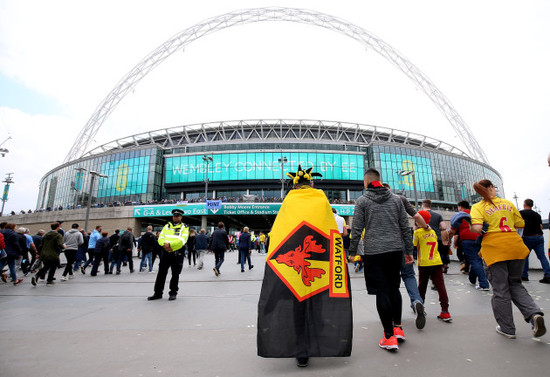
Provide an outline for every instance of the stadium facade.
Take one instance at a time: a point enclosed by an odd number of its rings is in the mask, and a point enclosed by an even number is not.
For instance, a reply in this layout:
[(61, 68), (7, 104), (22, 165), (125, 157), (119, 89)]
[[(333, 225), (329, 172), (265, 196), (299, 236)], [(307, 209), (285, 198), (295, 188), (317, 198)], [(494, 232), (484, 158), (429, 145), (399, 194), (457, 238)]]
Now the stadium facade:
[[(104, 144), (88, 152), (80, 158), (65, 163), (48, 172), (41, 180), (37, 208), (84, 207), (90, 194), (94, 204), (109, 206), (119, 203), (156, 204), (168, 201), (204, 202), (205, 190), (208, 185), (208, 198), (223, 198), (225, 202), (243, 202), (262, 203), (279, 201), (288, 181), (285, 172), (297, 170), (298, 164), (323, 174), (323, 179), (316, 182), (316, 187), (324, 190), (331, 202), (349, 205), (363, 193), (363, 172), (372, 166), (381, 172), (383, 180), (413, 201), (415, 188), (418, 199), (431, 199), (437, 206), (451, 208), (460, 200), (478, 201), (478, 196), (472, 188), (472, 183), (486, 177), (502, 189), (502, 178), (496, 170), (484, 163), (470, 158), (466, 153), (444, 142), (425, 136), (399, 130), (360, 124), (310, 120), (242, 120), (188, 125), (136, 134)], [(107, 177), (98, 178), (90, 191), (90, 172), (96, 172)]]

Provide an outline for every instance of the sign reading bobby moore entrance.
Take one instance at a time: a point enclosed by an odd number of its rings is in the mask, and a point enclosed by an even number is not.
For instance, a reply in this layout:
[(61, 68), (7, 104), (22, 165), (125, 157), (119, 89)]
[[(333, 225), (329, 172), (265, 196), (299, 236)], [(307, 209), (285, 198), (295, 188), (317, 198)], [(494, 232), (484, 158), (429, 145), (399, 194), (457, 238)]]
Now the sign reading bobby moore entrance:
[[(282, 203), (222, 203), (220, 209), (207, 209), (206, 203), (189, 203), (181, 205), (172, 204), (164, 205), (154, 205), (136, 206), (133, 210), (133, 218), (152, 217), (168, 217), (172, 216), (172, 210), (176, 208), (183, 210), (184, 216), (205, 215), (277, 215)], [(332, 205), (338, 212), (342, 216), (353, 216), (354, 209), (354, 205)]]

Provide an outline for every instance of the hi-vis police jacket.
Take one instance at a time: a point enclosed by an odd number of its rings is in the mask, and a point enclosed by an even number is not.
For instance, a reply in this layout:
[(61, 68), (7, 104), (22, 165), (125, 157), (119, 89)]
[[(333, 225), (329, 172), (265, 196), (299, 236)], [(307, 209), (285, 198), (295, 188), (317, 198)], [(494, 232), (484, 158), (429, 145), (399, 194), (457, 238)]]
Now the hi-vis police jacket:
[(158, 240), (159, 245), (164, 246), (164, 243), (169, 242), (172, 252), (177, 251), (183, 248), (187, 241), (189, 236), (189, 229), (184, 223), (180, 223), (174, 226), (170, 221), (163, 228)]

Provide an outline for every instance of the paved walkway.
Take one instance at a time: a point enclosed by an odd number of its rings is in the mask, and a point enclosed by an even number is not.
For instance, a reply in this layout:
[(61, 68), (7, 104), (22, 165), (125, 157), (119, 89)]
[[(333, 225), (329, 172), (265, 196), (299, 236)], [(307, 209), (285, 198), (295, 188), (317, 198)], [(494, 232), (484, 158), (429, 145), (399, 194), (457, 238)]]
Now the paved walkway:
[[(297, 368), (291, 359), (264, 359), (256, 356), (256, 327), (257, 303), (263, 276), (264, 257), (255, 253), (253, 257), (254, 269), (241, 274), (236, 262), (236, 253), (228, 253), (219, 278), (212, 273), (213, 255), (207, 255), (205, 269), (201, 271), (185, 266), (180, 277), (180, 293), (176, 301), (170, 302), (166, 299), (150, 302), (145, 299), (152, 291), (155, 274), (141, 273), (130, 274), (126, 268), (121, 275), (95, 276), (78, 274), (74, 280), (59, 282), (60, 270), (56, 273), (59, 284), (48, 288), (42, 282), (35, 288), (30, 283), (30, 276), (18, 286), (0, 283), (0, 377), (57, 376), (294, 376), (500, 376), (548, 376), (550, 348), (550, 333), (537, 340), (532, 338), (530, 328), (515, 309), (518, 339), (510, 340), (497, 334), (490, 306), (491, 292), (479, 292), (467, 283), (467, 277), (458, 272), (458, 264), (453, 264), (446, 280), (453, 322), (449, 324), (437, 320), (439, 305), (436, 291), (428, 291), (427, 305), (428, 319), (424, 330), (415, 329), (413, 314), (405, 304), (403, 322), (407, 340), (395, 354), (381, 349), (376, 345), (382, 333), (373, 296), (367, 296), (362, 275), (351, 272), (354, 314), (354, 339), (352, 356), (348, 358), (313, 358), (308, 368)], [(550, 314), (550, 285), (540, 284), (541, 272), (533, 272), (526, 286), (544, 310)], [(404, 304), (409, 302), (403, 288)]]

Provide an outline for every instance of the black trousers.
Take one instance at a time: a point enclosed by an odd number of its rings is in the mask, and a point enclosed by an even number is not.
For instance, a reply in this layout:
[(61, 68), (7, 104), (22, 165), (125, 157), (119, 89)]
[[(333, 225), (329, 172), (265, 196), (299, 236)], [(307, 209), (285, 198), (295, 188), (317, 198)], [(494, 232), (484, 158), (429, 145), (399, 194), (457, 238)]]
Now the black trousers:
[(75, 261), (76, 255), (77, 250), (66, 250), (64, 251), (67, 262), (64, 271), (62, 275), (67, 276), (68, 274), (73, 275), (73, 265)]
[(134, 269), (133, 262), (132, 250), (125, 250), (123, 251), (119, 251), (118, 254), (117, 267), (117, 271), (120, 271), (121, 266), (123, 263), (124, 257), (127, 257), (130, 271), (133, 272)]
[(45, 277), (46, 272), (48, 272), (47, 282), (52, 282), (59, 262), (59, 260), (43, 260), (43, 267), (38, 271), (37, 276), (39, 278), (44, 279)]
[(31, 265), (29, 259), (28, 255), (28, 251), (23, 251), (20, 255), (22, 256), (21, 261), (21, 269), (24, 274), (26, 274), (29, 270)]
[(191, 264), (191, 258), (193, 259), (193, 263), (195, 266), (196, 262), (196, 254), (197, 256), (196, 250), (192, 249), (194, 250), (188, 250), (188, 257), (189, 267)]
[(169, 287), (170, 288), (169, 293), (171, 295), (177, 295), (178, 289), (178, 284), (179, 276), (183, 262), (183, 255), (184, 254), (180, 255), (175, 252), (163, 252), (160, 256), (160, 261), (157, 275), (154, 288), (154, 292), (156, 296), (162, 296), (168, 271), (170, 268), (172, 275)]
[(368, 255), (364, 256), (365, 267), (364, 272), (368, 294), (376, 294), (376, 306), (382, 325), (384, 329), (385, 337), (388, 338), (393, 335), (393, 329), (395, 325), (401, 325), (402, 315), (402, 297), (399, 289), (401, 281), (400, 273), (403, 257), (403, 251), (393, 251), (380, 254)]
[(93, 265), (91, 272), (91, 276), (96, 276), (98, 271), (101, 260), (103, 260), (105, 274), (107, 274), (109, 270), (109, 252), (108, 250), (97, 253), (94, 252), (94, 256)]

